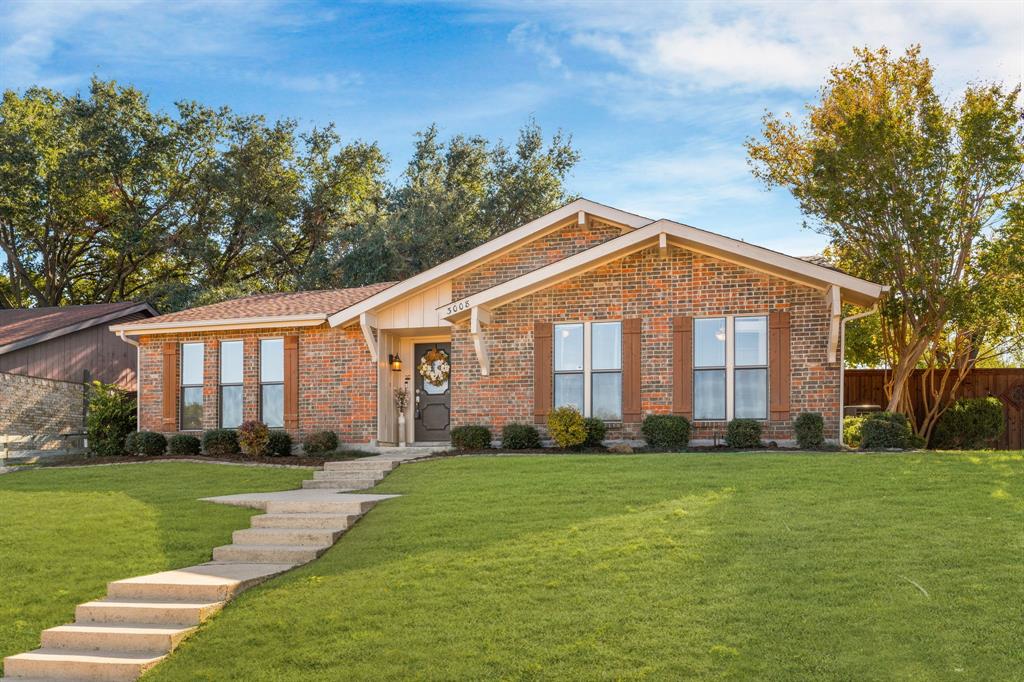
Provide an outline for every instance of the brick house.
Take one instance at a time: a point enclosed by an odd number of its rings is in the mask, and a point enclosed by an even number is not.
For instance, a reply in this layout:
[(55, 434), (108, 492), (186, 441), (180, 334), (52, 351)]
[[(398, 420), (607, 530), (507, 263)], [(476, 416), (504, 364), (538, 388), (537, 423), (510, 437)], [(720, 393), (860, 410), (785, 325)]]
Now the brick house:
[(720, 436), (730, 418), (747, 417), (764, 420), (764, 438), (784, 442), (793, 439), (792, 420), (804, 410), (824, 414), (828, 439), (838, 439), (841, 404), (841, 304), (871, 307), (886, 288), (812, 262), (667, 220), (653, 220), (581, 199), (407, 280), (352, 289), (253, 296), (111, 327), (140, 342), (140, 428), (165, 432), (197, 431), (259, 419), (297, 434), (330, 429), (349, 444), (391, 444), (400, 440), (393, 391), (405, 386), (413, 397), (406, 413), (406, 442), (444, 442), (453, 426), (485, 423), (497, 434), (506, 423), (542, 423), (552, 406), (575, 405), (586, 415), (607, 420), (610, 439), (637, 439), (644, 415), (669, 412), (691, 418), (695, 443)]

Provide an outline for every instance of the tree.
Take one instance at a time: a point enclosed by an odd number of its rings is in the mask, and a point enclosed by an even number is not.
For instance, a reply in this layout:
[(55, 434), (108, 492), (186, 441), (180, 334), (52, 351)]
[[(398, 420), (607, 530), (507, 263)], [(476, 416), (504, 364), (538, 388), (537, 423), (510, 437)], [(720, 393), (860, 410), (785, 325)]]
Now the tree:
[(22, 97), (8, 90), (0, 104), (0, 246), (5, 256), (9, 279), (4, 296), (8, 305), (103, 302), (133, 298), (160, 282), (180, 275), (179, 264), (170, 257), (180, 225), (187, 224), (187, 204), (196, 179), (213, 160), (222, 113), (191, 104), (179, 105), (177, 118), (151, 112), (144, 95), (133, 89), (93, 80), (88, 98), (68, 97), (48, 89), (32, 88)]
[(224, 108), (215, 110), (193, 103), (179, 103), (173, 116), (151, 110), (145, 95), (133, 88), (93, 79), (87, 96), (69, 96), (44, 88), (31, 88), (22, 95), (7, 90), (0, 105), (0, 242), (6, 271), (0, 279), (0, 306), (54, 305), (148, 299), (165, 310), (268, 290), (289, 290), (306, 285), (326, 253), (352, 239), (355, 230), (384, 205), (386, 160), (377, 145), (358, 141), (344, 145), (331, 126), (300, 135), (292, 119), (267, 123), (261, 116), (239, 117)]
[(580, 158), (569, 137), (556, 133), (546, 147), (541, 129), (532, 121), (522, 128), (514, 151), (499, 142), (492, 146), (485, 138), (456, 135), (444, 144), (435, 125), (417, 134), (416, 148), (400, 184), (391, 191), (386, 212), (358, 229), (358, 243), (342, 257), (343, 282), (353, 284), (405, 278), (440, 263), (542, 215), (571, 200), (563, 181)]
[[(794, 195), (813, 229), (829, 237), (835, 263), (854, 274), (892, 287), (880, 308), (879, 336), (883, 355), (892, 371), (886, 386), (890, 408), (914, 416), (918, 433), (927, 438), (950, 397), (985, 352), (1003, 352), (1007, 344), (1019, 344), (1024, 300), (1024, 133), (1018, 101), (1020, 85), (1008, 89), (996, 84), (970, 84), (960, 100), (946, 106), (935, 92), (932, 67), (915, 46), (896, 59), (886, 50), (857, 49), (853, 62), (835, 68), (801, 124), (766, 113), (761, 136), (746, 143), (754, 173), (770, 187), (785, 187)], [(922, 400), (924, 412), (915, 416), (907, 386), (913, 369), (926, 368)]]

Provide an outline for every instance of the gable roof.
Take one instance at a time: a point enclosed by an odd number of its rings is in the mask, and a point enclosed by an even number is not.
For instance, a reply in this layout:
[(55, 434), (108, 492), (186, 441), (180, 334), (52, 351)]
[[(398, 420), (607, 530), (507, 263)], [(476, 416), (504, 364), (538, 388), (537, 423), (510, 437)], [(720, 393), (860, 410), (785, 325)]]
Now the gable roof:
[(253, 327), (263, 325), (307, 326), (322, 323), (332, 313), (352, 305), (395, 284), (393, 281), (353, 288), (253, 295), (188, 309), (159, 316), (150, 319), (111, 326), (112, 331), (134, 334), (147, 333), (166, 333), (187, 328), (218, 326), (244, 326)]
[(610, 224), (633, 230), (652, 223), (651, 219), (581, 198), (434, 267), (398, 283), (393, 287), (368, 298), (349, 308), (340, 309), (328, 319), (332, 327), (352, 323), (362, 314), (405, 295), (413, 293), (439, 281), (450, 278), (467, 269), (476, 267), (501, 255), (508, 250), (516, 248), (556, 230), (581, 214), (590, 215)]
[(462, 301), (454, 301), (438, 308), (446, 319), (453, 322), (468, 318), (473, 307), (495, 308), (571, 278), (607, 263), (651, 247), (672, 245), (760, 271), (824, 291), (834, 286), (842, 299), (860, 305), (872, 305), (886, 291), (886, 287), (808, 261), (676, 222), (663, 219), (474, 294)]
[(126, 316), (142, 312), (149, 316), (157, 316), (157, 312), (149, 303), (127, 302), (23, 309), (0, 309), (0, 355), (9, 352), (91, 327), (119, 319)]

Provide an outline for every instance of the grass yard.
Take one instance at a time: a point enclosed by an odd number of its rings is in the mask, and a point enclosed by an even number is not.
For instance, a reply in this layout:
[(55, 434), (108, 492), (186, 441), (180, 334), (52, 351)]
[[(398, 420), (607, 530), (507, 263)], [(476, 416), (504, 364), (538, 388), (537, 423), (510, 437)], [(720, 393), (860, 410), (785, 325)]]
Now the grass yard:
[(213, 495), (297, 487), (309, 474), (309, 469), (274, 469), (182, 463), (41, 469), (0, 475), (0, 657), (36, 648), (42, 629), (73, 621), (76, 604), (104, 596), (108, 581), (208, 561), (212, 547), (230, 542), (231, 530), (248, 526), (248, 519), (256, 510), (199, 502), (196, 498)]
[(839, 679), (1020, 680), (1024, 663), (1024, 454), (841, 454), (835, 453), (459, 458), (402, 466), (377, 488), (406, 495), (379, 505), (320, 560), (244, 594), (145, 679), (152, 680), (611, 679)]

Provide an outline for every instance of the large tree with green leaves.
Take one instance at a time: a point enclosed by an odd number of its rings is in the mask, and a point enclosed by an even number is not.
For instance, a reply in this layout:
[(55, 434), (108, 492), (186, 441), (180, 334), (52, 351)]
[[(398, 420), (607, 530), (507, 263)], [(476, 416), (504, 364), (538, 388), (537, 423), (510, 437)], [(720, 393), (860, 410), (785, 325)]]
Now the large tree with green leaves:
[(515, 148), (457, 134), (445, 143), (434, 126), (419, 134), (413, 157), (397, 185), (387, 182), (388, 161), (375, 142), (343, 142), (332, 125), (303, 132), (290, 118), (274, 122), (190, 103), (179, 103), (173, 115), (152, 110), (144, 94), (133, 88), (93, 79), (87, 95), (67, 95), (44, 88), (5, 92), (0, 108), (0, 306), (55, 305), (147, 298), (166, 310), (253, 293), (362, 284), (405, 277), (440, 262), (549, 211), (568, 199), (563, 180), (579, 158), (570, 140), (557, 133), (548, 144), (535, 123), (522, 128)]
[[(852, 62), (833, 69), (816, 103), (809, 105), (803, 121), (766, 114), (761, 136), (746, 143), (755, 174), (771, 187), (786, 187), (796, 198), (811, 227), (830, 238), (829, 253), (840, 266), (854, 274), (892, 287), (880, 308), (879, 351), (892, 370), (887, 383), (888, 408), (913, 415), (920, 434), (926, 437), (962, 380), (985, 355), (1005, 353), (1021, 343), (1024, 312), (1024, 136), (1019, 85), (971, 84), (957, 101), (945, 104), (933, 84), (933, 68), (915, 46), (897, 58), (885, 50), (858, 49)], [(920, 399), (923, 410), (915, 414), (907, 380), (918, 367), (927, 370)]]
[(492, 145), (482, 137), (456, 135), (444, 143), (435, 125), (418, 134), (415, 151), (400, 182), (389, 195), (387, 211), (365, 225), (358, 244), (342, 256), (341, 267), (346, 284), (358, 284), (406, 277), (435, 265), (559, 207), (573, 198), (567, 192), (563, 181), (580, 158), (569, 137), (557, 132), (548, 143), (537, 125), (533, 121), (521, 129), (514, 149), (499, 142)]

